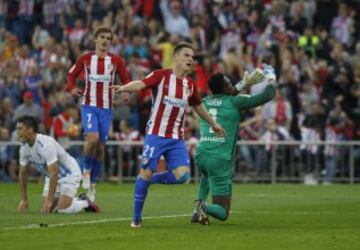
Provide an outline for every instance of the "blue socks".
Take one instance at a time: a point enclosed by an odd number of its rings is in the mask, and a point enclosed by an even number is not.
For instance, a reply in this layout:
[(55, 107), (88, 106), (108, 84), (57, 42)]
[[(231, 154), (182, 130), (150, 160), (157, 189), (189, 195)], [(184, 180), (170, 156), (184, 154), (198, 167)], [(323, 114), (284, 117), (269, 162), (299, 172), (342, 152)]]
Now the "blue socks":
[(101, 174), (101, 171), (102, 161), (99, 160), (92, 156), (85, 156), (84, 163), (84, 171), (90, 171), (91, 173), (91, 183), (95, 183), (98, 181)]
[(190, 174), (189, 172), (185, 172), (179, 179), (176, 179), (176, 178), (172, 172), (173, 171), (165, 171), (160, 173), (154, 174), (153, 175), (151, 180), (144, 180), (140, 175), (138, 176), (135, 184), (134, 195), (134, 208), (133, 221), (136, 222), (140, 222), (141, 220), (143, 207), (148, 191), (149, 185), (152, 184), (156, 183), (163, 184), (179, 184), (187, 182), (190, 178)]
[(93, 167), (93, 162), (94, 164), (95, 157), (91, 156), (85, 156), (84, 159), (84, 170), (87, 171), (91, 171)]
[(141, 220), (143, 207), (148, 191), (148, 188), (150, 184), (150, 181), (146, 180), (145, 181), (142, 177), (138, 176), (135, 184), (134, 197), (134, 213), (133, 220), (134, 222), (138, 222)]
[(95, 158), (94, 157), (93, 164), (91, 171), (91, 183), (97, 183), (100, 177), (101, 173), (101, 171), (102, 161), (99, 160)]
[(163, 184), (181, 184), (187, 182), (190, 178), (190, 173), (188, 172), (186, 172), (177, 180), (172, 171), (165, 171), (159, 173), (153, 174), (151, 181), (151, 184), (156, 184), (154, 183)]

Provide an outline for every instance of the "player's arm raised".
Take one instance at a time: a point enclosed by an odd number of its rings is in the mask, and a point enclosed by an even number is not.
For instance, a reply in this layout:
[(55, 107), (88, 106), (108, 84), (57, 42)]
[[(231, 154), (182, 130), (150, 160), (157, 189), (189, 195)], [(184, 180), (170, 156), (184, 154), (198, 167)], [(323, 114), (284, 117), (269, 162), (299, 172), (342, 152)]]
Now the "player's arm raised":
[(265, 79), (266, 82), (267, 80), (267, 85), (264, 90), (260, 93), (255, 95), (249, 96), (251, 95), (239, 95), (234, 98), (235, 105), (239, 108), (252, 108), (263, 104), (269, 101), (275, 96), (276, 92), (276, 76), (274, 72), (274, 70), (271, 65), (264, 64), (263, 67), (263, 71)]
[(28, 171), (26, 166), (20, 165), (19, 174), (19, 183), (20, 193), (21, 199), (17, 209), (19, 212), (26, 212), (29, 207), (29, 205), (27, 195), (27, 177)]
[(258, 83), (262, 82), (265, 78), (265, 76), (263, 70), (259, 68), (256, 68), (255, 70), (250, 73), (250, 75), (246, 70), (244, 73), (243, 79), (235, 85), (235, 89), (239, 92), (241, 92), (247, 88), (248, 88)]
[(48, 165), (49, 180), (49, 190), (46, 198), (43, 204), (41, 211), (44, 214), (48, 214), (52, 211), (51, 210), (53, 204), (54, 196), (56, 191), (58, 180), (58, 166), (57, 162), (51, 163), (53, 164)]

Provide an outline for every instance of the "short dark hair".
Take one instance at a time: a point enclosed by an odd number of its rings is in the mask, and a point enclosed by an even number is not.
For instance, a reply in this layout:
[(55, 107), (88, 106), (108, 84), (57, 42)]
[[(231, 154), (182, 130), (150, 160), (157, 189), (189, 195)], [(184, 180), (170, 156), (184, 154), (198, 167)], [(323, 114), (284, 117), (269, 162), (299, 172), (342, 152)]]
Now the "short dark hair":
[(173, 55), (174, 55), (178, 53), (184, 48), (188, 48), (192, 50), (194, 50), (193, 46), (189, 43), (185, 42), (180, 42), (180, 43), (176, 45), (173, 51)]
[(96, 38), (100, 35), (98, 34), (105, 33), (109, 33), (111, 34), (111, 38), (113, 37), (113, 33), (110, 27), (106, 26), (102, 25), (104, 26), (100, 26), (95, 30), (94, 34), (94, 38)]
[(19, 118), (17, 122), (20, 123), (21, 123), (27, 128), (32, 128), (34, 132), (38, 132), (38, 122), (35, 118), (31, 116), (26, 115), (24, 116)]
[(212, 75), (208, 81), (208, 86), (212, 93), (215, 94), (224, 94), (225, 92), (226, 84), (224, 76), (225, 75), (221, 73), (217, 73), (213, 75)]

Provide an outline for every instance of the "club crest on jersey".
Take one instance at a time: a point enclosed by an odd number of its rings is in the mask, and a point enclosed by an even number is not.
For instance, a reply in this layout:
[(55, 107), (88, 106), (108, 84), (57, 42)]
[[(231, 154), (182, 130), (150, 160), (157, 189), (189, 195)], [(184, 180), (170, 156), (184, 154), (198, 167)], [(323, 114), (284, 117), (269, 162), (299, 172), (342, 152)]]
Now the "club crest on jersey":
[(149, 159), (145, 157), (142, 158), (142, 163), (143, 165), (147, 165), (149, 163)]
[(190, 89), (189, 88), (185, 88), (185, 92), (184, 90), (186, 96), (189, 96), (190, 94)]
[(108, 63), (108, 69), (111, 73), (114, 69), (114, 65), (110, 63), (109, 65)]

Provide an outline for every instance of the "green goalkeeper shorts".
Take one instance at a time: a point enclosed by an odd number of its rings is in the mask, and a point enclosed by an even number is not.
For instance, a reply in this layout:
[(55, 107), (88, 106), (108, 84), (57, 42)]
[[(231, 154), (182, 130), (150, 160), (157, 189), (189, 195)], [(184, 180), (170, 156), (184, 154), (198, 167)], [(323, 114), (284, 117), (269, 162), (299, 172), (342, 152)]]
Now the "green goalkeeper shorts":
[(199, 169), (202, 174), (208, 178), (210, 191), (211, 195), (216, 196), (224, 196), (231, 195), (232, 190), (233, 168), (233, 161), (213, 157), (208, 154), (201, 151), (197, 150), (195, 157), (195, 164)]

